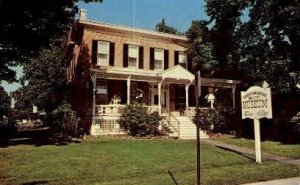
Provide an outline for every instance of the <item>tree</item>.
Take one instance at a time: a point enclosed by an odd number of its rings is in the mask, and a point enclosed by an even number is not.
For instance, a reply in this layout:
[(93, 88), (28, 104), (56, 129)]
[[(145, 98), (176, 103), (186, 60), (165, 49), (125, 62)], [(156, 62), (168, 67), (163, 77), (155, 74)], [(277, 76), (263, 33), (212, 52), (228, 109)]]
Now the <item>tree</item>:
[(22, 88), (18, 90), (17, 94), (17, 98), (16, 109), (23, 110), (27, 110), (27, 112), (31, 112), (33, 105), (37, 106), (40, 111), (50, 112), (58, 106), (65, 97), (67, 92), (67, 85), (65, 73), (66, 68), (65, 53), (66, 41), (64, 42), (58, 42), (54, 43), (51, 48), (45, 48), (35, 57), (30, 59), (28, 63), (24, 65), (24, 75), (21, 80), (25, 84)]
[(188, 39), (187, 53), (190, 58), (192, 59), (193, 67), (194, 70), (200, 70), (202, 74), (202, 76), (210, 77), (210, 76), (214, 75), (214, 71), (217, 64), (217, 62), (214, 57), (212, 51), (213, 53), (213, 46), (210, 38), (210, 34), (209, 30), (207, 26), (208, 22), (204, 21), (193, 21), (191, 26), (187, 32), (186, 35)]
[[(78, 136), (80, 127), (79, 123), (80, 119), (77, 117), (77, 113), (73, 109), (70, 103), (68, 103), (70, 90), (65, 74), (67, 66), (66, 60), (65, 49), (67, 47), (65, 38), (63, 38), (51, 45), (51, 48), (45, 48), (35, 57), (30, 59), (29, 63), (24, 65), (24, 75), (22, 79), (24, 86), (16, 92), (16, 97), (17, 101), (15, 105), (16, 112), (15, 118), (29, 118), (33, 119), (38, 118), (42, 119), (44, 123), (51, 127), (55, 134), (60, 134), (56, 136), (65, 138), (68, 136)], [(37, 106), (39, 111), (46, 113), (42, 115), (37, 115), (32, 113), (32, 107), (33, 105)]]
[(164, 17), (161, 22), (157, 24), (155, 28), (157, 30), (155, 31), (166, 33), (173, 34), (182, 35), (182, 33), (178, 32), (178, 30), (177, 29), (167, 25), (165, 22), (165, 21)]
[(11, 100), (9, 96), (2, 86), (0, 86), (0, 103), (1, 101), (0, 106), (0, 121), (5, 114), (7, 116), (9, 112), (11, 103)]
[(238, 44), (241, 49), (240, 55), (241, 57), (240, 65), (254, 75), (252, 75), (254, 80), (259, 81), (265, 80), (269, 82), (274, 91), (278, 94), (293, 94), (298, 91), (296, 85), (300, 83), (300, 36), (300, 27), (299, 23), (300, 19), (299, 1), (295, 0), (286, 1), (282, 0), (272, 1), (273, 0), (260, 1), (256, 0), (249, 4), (249, 21), (243, 24), (236, 32), (236, 39)]
[[(268, 0), (264, 1), (258, 0), (249, 1), (239, 0), (224, 0), (220, 1), (212, 0), (206, 0), (206, 11), (210, 19), (211, 27), (209, 35), (213, 44), (213, 53), (220, 66), (214, 70), (216, 77), (226, 78), (241, 79), (245, 81), (247, 86), (259, 83), (265, 80), (269, 82), (272, 88), (278, 93), (295, 93), (296, 89), (296, 84), (300, 82), (299, 77), (300, 65), (299, 61), (300, 57), (299, 42), (300, 31), (299, 26), (300, 17), (299, 2), (295, 0), (286, 1), (282, 0)], [(240, 18), (248, 11), (249, 15), (246, 21), (242, 22)]]
[[(298, 0), (254, 0), (250, 1), (240, 0), (206, 0), (206, 13), (211, 19), (205, 23), (204, 21), (194, 21), (187, 34), (189, 41), (187, 52), (193, 57), (194, 66), (205, 72), (205, 76), (210, 76), (218, 78), (222, 78), (237, 79), (242, 81), (241, 89), (246, 89), (253, 85), (261, 85), (262, 81), (267, 81), (272, 89), (273, 106), (274, 118), (273, 119), (274, 129), (286, 128), (289, 121), (299, 110), (300, 78), (300, 12), (299, 8), (300, 4)], [(214, 67), (205, 68), (206, 63)], [(207, 52), (200, 52), (201, 49)]]
[[(38, 55), (42, 50), (44, 48), (50, 47), (54, 42), (68, 31), (69, 26), (73, 24), (75, 16), (78, 10), (77, 5), (78, 0), (51, 0), (45, 1), (33, 0), (21, 1), (1, 0), (0, 5), (0, 80), (15, 81), (15, 72), (8, 68), (9, 66), (22, 65), (28, 63), (31, 58)], [(84, 0), (84, 2), (102, 2), (102, 0)]]

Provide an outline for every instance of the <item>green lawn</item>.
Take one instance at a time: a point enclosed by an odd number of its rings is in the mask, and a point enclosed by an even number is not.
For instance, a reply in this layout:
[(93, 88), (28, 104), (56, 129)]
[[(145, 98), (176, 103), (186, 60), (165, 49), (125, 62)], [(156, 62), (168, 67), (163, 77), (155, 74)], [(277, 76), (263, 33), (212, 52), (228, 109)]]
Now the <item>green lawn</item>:
[[(300, 159), (300, 145), (298, 144), (283, 144), (279, 142), (269, 141), (263, 141), (265, 142), (261, 142), (261, 148), (263, 152), (266, 152), (276, 154), (282, 156), (298, 159)], [(232, 144), (239, 146), (246, 147), (250, 148), (255, 149), (255, 144), (254, 140), (250, 139), (239, 138), (225, 137), (221, 137), (223, 138), (218, 138), (214, 139), (214, 140), (225, 143)]]
[[(174, 184), (167, 172), (170, 169), (180, 185), (185, 184), (194, 184), (196, 176), (195, 141), (169, 140), (121, 140), (115, 139), (103, 138), (75, 144), (75, 143), (63, 146), (48, 145), (39, 147), (28, 145), (20, 145), (4, 148), (0, 148), (0, 184), (46, 183), (53, 184), (99, 184), (103, 185), (134, 184), (155, 184), (159, 185), (164, 184)], [(299, 169), (293, 166), (279, 163), (274, 161), (268, 161), (261, 164), (257, 164), (247, 158), (234, 153), (217, 148), (212, 146), (201, 144), (201, 185), (214, 184), (239, 184), (249, 182), (297, 176), (299, 173)]]

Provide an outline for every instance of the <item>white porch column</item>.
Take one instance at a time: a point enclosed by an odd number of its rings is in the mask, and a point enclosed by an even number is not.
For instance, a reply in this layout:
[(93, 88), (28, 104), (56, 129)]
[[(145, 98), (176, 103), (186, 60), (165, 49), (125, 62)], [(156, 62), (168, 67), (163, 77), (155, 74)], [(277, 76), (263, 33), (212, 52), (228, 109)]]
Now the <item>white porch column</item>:
[(159, 110), (159, 114), (161, 114), (161, 88), (162, 82), (163, 81), (159, 82), (158, 87), (158, 102)]
[(127, 79), (127, 104), (130, 104), (130, 85), (131, 81), (130, 80), (130, 75)]
[(232, 86), (232, 93), (233, 105), (234, 110), (235, 108), (235, 94), (236, 88), (236, 84), (235, 84), (233, 85)]
[(186, 110), (189, 106), (189, 99), (188, 92), (190, 84), (191, 83), (185, 85), (185, 87), (186, 99), (185, 97), (186, 101)]

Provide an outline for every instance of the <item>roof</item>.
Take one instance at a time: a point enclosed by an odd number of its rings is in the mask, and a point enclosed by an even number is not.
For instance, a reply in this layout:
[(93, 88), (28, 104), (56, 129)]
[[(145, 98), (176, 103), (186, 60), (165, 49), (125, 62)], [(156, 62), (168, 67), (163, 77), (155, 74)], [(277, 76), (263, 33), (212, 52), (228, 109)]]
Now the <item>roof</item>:
[(180, 65), (177, 65), (173, 67), (167, 70), (166, 70), (162, 73), (160, 75), (164, 81), (164, 79), (170, 79), (183, 80), (187, 80), (191, 82), (194, 80), (195, 76), (187, 70)]
[(84, 25), (102, 28), (107, 29), (117, 30), (122, 31), (134, 33), (139, 34), (146, 35), (163, 38), (167, 39), (171, 39), (178, 40), (185, 42), (187, 41), (187, 37), (173, 34), (163, 33), (151, 30), (146, 29), (136, 28), (126, 26), (122, 26), (113, 24), (111, 24), (100, 22), (88, 20), (85, 20), (79, 19), (78, 22), (79, 23)]

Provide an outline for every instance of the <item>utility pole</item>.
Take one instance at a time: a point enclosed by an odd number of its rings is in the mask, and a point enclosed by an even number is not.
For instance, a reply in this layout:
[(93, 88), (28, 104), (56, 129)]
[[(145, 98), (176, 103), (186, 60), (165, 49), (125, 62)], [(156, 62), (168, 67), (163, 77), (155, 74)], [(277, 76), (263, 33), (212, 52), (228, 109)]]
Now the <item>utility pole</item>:
[(199, 103), (199, 99), (201, 95), (201, 81), (200, 70), (196, 72), (195, 77), (195, 89), (196, 107), (196, 127), (197, 139), (196, 137), (197, 143), (196, 141), (197, 149), (197, 185), (200, 185), (200, 135), (199, 131), (200, 125), (200, 116)]

